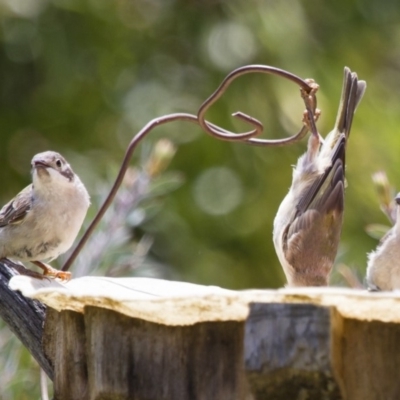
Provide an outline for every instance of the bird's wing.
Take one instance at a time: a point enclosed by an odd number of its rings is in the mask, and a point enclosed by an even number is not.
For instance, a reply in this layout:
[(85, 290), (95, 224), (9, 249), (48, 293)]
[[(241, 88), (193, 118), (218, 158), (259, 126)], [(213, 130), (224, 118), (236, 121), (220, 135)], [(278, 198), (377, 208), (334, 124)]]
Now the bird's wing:
[[(341, 164), (339, 161), (335, 164), (335, 168), (331, 170), (332, 178), (325, 180), (326, 187), (320, 190), (310, 203), (306, 209), (298, 211), (292, 223), (288, 225), (287, 236), (288, 241), (294, 235), (302, 231), (310, 229), (318, 218), (320, 223), (324, 223), (324, 219), (331, 219), (333, 214), (342, 214), (344, 206), (344, 187), (343, 176), (341, 179)], [(325, 229), (330, 229), (330, 225), (328, 224)]]
[(343, 217), (344, 195), (344, 178), (342, 161), (339, 157), (331, 168), (330, 166), (311, 188), (311, 192), (305, 195), (306, 200), (302, 199), (299, 203), (293, 221), (288, 225), (283, 238), (285, 257), (293, 269), (297, 280), (300, 279), (309, 284), (318, 285), (326, 284), (319, 277), (326, 277), (329, 273), (335, 259), (341, 231)]
[(11, 224), (16, 224), (21, 223), (30, 210), (32, 206), (32, 185), (29, 185), (24, 189), (13, 199), (3, 207), (0, 211), (0, 227), (2, 227)]
[[(344, 176), (345, 154), (345, 145), (346, 139), (343, 133), (341, 137), (332, 153), (332, 163), (312, 184), (309, 188), (307, 188), (301, 196), (296, 207), (296, 212), (294, 218), (297, 218), (310, 209), (314, 209), (320, 211), (332, 208), (334, 205), (335, 196), (330, 196), (330, 194), (335, 188), (340, 181), (344, 188)], [(337, 205), (343, 212), (343, 201)]]

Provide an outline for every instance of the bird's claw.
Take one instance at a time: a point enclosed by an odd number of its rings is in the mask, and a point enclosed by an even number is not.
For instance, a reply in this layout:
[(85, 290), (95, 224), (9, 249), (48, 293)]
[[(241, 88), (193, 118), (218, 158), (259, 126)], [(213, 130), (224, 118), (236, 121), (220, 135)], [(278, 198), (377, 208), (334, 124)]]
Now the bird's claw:
[(60, 271), (54, 268), (49, 265), (39, 261), (33, 261), (31, 262), (40, 268), (44, 271), (42, 276), (49, 278), (58, 279), (62, 281), (67, 282), (71, 279), (72, 275), (70, 272), (66, 271)]
[(46, 270), (44, 271), (43, 276), (49, 278), (58, 279), (62, 281), (67, 282), (71, 279), (72, 275), (71, 272), (65, 271), (60, 271), (52, 268), (51, 270)]
[[(312, 127), (310, 122), (309, 113), (307, 109), (305, 111), (304, 109), (302, 121), (305, 126), (311, 131), (312, 131)], [(313, 114), (314, 118), (314, 122), (316, 122), (319, 118), (321, 114), (321, 113), (320, 109), (316, 109), (314, 113)]]

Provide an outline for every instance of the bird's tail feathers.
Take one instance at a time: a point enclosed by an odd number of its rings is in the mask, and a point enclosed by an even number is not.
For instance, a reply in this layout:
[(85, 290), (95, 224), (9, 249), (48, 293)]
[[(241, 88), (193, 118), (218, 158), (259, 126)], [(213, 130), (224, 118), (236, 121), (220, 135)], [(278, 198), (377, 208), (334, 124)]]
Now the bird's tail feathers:
[(354, 113), (363, 96), (366, 89), (366, 82), (358, 79), (357, 73), (351, 71), (348, 67), (344, 67), (344, 79), (340, 103), (335, 126), (337, 132), (344, 133), (348, 138), (350, 132)]

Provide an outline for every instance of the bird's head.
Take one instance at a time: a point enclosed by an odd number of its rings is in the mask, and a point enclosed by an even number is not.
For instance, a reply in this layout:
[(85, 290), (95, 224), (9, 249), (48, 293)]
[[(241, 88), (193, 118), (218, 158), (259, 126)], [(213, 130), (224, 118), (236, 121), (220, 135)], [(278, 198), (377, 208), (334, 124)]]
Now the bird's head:
[(71, 186), (74, 182), (76, 176), (69, 164), (61, 154), (51, 151), (47, 151), (42, 153), (36, 154), (33, 158), (31, 163), (32, 167), (32, 177), (34, 188), (37, 189), (53, 186), (58, 188)]

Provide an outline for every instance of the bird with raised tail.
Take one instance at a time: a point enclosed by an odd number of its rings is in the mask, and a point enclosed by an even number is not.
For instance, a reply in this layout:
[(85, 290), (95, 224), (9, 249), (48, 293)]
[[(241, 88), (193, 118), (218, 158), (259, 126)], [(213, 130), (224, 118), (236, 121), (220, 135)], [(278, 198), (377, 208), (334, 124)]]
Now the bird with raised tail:
[(293, 174), (292, 186), (280, 206), (274, 221), (273, 239), (276, 252), (281, 263), (289, 286), (324, 286), (328, 285), (330, 275), (337, 252), (341, 233), (343, 218), (345, 178), (345, 150), (351, 127), (354, 113), (366, 89), (366, 82), (358, 80), (357, 74), (352, 72), (346, 67), (344, 71), (344, 80), (341, 98), (336, 121), (334, 128), (323, 141), (317, 131), (311, 132), (306, 153), (300, 157), (294, 169)]
[(394, 225), (381, 240), (376, 250), (370, 253), (368, 257), (367, 274), (366, 278), (369, 289), (387, 291), (396, 290), (400, 290), (400, 194), (399, 192), (395, 198), (397, 211), (396, 214), (397, 217)]
[[(32, 169), (32, 183), (23, 190), (0, 210), (0, 258), (4, 258), (23, 262), (30, 261), (44, 270), (44, 276), (59, 278), (65, 280), (70, 279), (70, 273), (59, 271), (44, 263), (43, 261), (51, 261), (67, 251), (72, 245), (81, 227), (90, 204), (89, 195), (85, 187), (63, 156), (53, 151), (47, 151), (34, 156), (31, 163)], [(13, 267), (23, 273), (35, 276), (40, 275), (24, 268), (18, 269), (19, 265), (13, 263)]]

